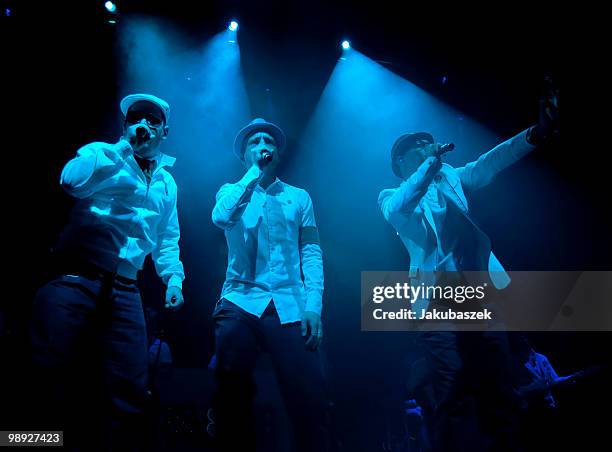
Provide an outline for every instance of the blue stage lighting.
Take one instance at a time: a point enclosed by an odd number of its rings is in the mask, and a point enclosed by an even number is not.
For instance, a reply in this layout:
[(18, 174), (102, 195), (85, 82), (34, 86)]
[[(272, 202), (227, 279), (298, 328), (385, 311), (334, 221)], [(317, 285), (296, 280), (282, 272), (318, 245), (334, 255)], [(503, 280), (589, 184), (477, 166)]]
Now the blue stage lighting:
[(348, 40), (344, 40), (341, 45), (344, 50), (346, 50), (350, 49), (350, 42)]
[(106, 1), (104, 5), (107, 10), (112, 13), (116, 12), (117, 8), (115, 4), (111, 1)]
[(228, 28), (229, 31), (237, 31), (238, 27), (238, 22), (234, 20), (232, 20), (229, 25)]

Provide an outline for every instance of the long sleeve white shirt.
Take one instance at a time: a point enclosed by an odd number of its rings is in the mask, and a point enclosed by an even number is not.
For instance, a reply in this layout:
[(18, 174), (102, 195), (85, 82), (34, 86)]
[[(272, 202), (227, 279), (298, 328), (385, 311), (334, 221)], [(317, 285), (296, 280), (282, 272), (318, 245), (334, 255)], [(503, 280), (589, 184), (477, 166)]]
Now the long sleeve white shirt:
[(277, 179), (265, 190), (258, 184), (262, 176), (261, 170), (254, 167), (249, 170), (238, 183), (222, 185), (216, 196), (216, 203), (212, 213), (213, 223), (224, 230), (228, 248), (228, 266), (221, 296), (248, 312), (260, 317), (272, 299), (282, 324), (300, 321), (305, 310), (320, 314), (322, 309), (323, 279), (322, 253), (319, 242), (312, 202), (309, 195), (305, 190), (294, 187)]
[(124, 139), (115, 144), (96, 142), (88, 144), (79, 149), (76, 156), (65, 165), (60, 180), (62, 187), (71, 195), (79, 199), (72, 212), (72, 220), (64, 232), (61, 245), (69, 253), (74, 253), (105, 270), (133, 279), (142, 267), (145, 257), (151, 252), (157, 272), (167, 286), (181, 286), (184, 279), (184, 269), (179, 257), (179, 244), (180, 232), (177, 210), (177, 187), (173, 178), (165, 168), (174, 165), (175, 158), (162, 154), (157, 159), (157, 164), (149, 182), (134, 158), (130, 144)]

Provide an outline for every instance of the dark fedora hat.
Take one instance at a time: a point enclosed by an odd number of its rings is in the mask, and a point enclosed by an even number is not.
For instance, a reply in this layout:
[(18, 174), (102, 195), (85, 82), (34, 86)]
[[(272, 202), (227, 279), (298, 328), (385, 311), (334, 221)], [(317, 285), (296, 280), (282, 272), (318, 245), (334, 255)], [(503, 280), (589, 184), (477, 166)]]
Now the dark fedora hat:
[(391, 150), (391, 161), (393, 173), (397, 176), (401, 178), (401, 175), (399, 170), (399, 166), (396, 160), (397, 156), (407, 150), (415, 146), (417, 142), (422, 140), (432, 144), (434, 143), (434, 138), (430, 133), (424, 132), (417, 132), (415, 133), (407, 133), (400, 136), (395, 142)]
[(246, 141), (253, 133), (260, 132), (265, 132), (271, 135), (275, 141), (275, 143), (279, 153), (283, 153), (286, 143), (286, 139), (284, 134), (280, 127), (261, 118), (256, 118), (238, 132), (234, 142), (234, 152), (240, 160), (244, 160), (244, 153)]

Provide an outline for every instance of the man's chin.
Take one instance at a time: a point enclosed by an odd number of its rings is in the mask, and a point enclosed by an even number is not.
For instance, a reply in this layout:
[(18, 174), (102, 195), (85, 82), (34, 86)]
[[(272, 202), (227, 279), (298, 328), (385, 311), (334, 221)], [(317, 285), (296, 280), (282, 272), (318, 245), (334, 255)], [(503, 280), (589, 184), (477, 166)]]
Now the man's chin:
[(161, 152), (156, 148), (154, 149), (140, 149), (134, 152), (135, 155), (141, 158), (148, 159), (150, 159), (155, 157)]

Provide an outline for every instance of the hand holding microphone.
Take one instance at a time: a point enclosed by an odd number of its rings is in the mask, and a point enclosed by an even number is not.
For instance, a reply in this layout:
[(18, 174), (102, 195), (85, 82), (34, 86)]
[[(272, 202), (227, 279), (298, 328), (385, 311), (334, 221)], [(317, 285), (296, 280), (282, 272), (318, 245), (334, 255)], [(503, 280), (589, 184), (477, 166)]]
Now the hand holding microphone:
[(448, 143), (444, 144), (437, 144), (433, 145), (436, 149), (432, 151), (433, 156), (440, 158), (442, 155), (453, 150), (454, 150), (455, 146), (454, 143)]
[(267, 163), (266, 164), (271, 162), (273, 160), (273, 156), (271, 152), (267, 150), (263, 150), (261, 154), (261, 160), (262, 160)]
[(142, 125), (138, 125), (133, 132), (134, 136), (134, 142), (130, 141), (135, 149), (140, 147), (147, 143), (151, 138), (151, 131), (146, 126)]
[(125, 139), (129, 142), (132, 147), (134, 151), (138, 150), (151, 140), (151, 132), (149, 128), (141, 124), (132, 125), (127, 128), (125, 132)]
[(150, 132), (146, 127), (141, 125), (137, 127), (136, 132), (136, 137), (138, 141), (138, 142), (143, 143), (149, 140), (151, 136)]
[(266, 148), (256, 148), (251, 150), (252, 155), (252, 159), (253, 165), (258, 167), (262, 171), (274, 158), (273, 152)]
[(429, 162), (430, 165), (427, 171), (432, 174), (437, 174), (442, 167), (442, 161), (441, 159), (442, 155), (453, 150), (456, 146), (452, 143), (442, 144), (436, 143), (432, 143), (427, 145), (425, 149), (425, 155), (429, 157), (434, 157), (434, 159)]

